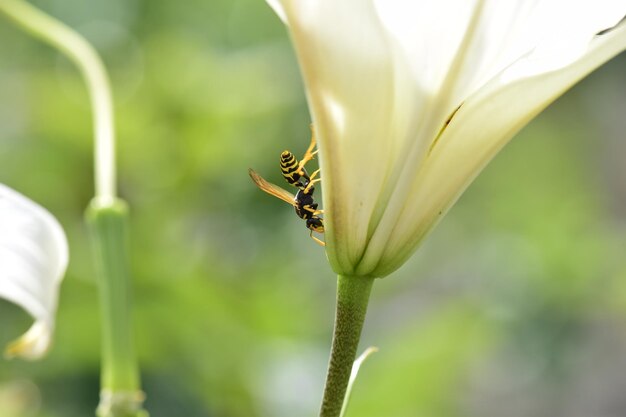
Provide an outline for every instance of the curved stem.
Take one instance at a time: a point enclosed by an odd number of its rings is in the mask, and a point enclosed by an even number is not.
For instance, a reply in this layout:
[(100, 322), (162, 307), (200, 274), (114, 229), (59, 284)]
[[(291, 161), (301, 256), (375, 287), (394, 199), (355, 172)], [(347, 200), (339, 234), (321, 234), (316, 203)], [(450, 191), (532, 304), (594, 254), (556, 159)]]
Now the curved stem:
[(320, 412), (320, 417), (338, 417), (341, 411), (352, 368), (354, 362), (367, 309), (370, 294), (374, 278), (358, 276), (345, 276), (339, 275), (337, 286), (337, 301), (334, 332), (324, 395)]
[(96, 197), (103, 202), (113, 203), (116, 194), (115, 177), (115, 150), (114, 127), (111, 91), (108, 78), (101, 60), (92, 46), (79, 34), (62, 23), (34, 7), (28, 3), (20, 0), (0, 0), (0, 13), (4, 13), (9, 19), (34, 36), (58, 49), (77, 65), (86, 83), (91, 102), (94, 120), (95, 192)]

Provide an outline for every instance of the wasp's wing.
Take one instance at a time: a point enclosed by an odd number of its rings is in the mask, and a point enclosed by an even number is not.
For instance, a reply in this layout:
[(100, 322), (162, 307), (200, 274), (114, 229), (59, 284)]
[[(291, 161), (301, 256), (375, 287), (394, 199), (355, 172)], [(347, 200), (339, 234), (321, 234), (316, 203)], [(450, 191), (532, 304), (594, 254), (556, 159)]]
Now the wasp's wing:
[(294, 206), (295, 206), (295, 196), (282, 188), (278, 186), (267, 181), (252, 169), (249, 169), (249, 174), (252, 179), (259, 188), (267, 193), (276, 197)]

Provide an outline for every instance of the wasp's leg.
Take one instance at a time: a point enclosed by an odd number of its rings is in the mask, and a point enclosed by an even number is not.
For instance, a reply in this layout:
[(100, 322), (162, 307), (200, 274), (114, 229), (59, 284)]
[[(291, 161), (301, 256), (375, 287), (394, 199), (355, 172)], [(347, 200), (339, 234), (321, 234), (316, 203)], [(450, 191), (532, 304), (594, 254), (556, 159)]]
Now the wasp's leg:
[(324, 242), (313, 235), (313, 231), (311, 229), (310, 236), (316, 243), (317, 243), (321, 246), (325, 247), (325, 242)]
[(324, 214), (324, 210), (317, 210), (317, 204), (315, 204), (315, 207), (307, 206), (303, 207), (303, 209), (309, 212), (314, 216), (316, 216), (320, 214)]
[(310, 176), (309, 180), (312, 180), (319, 174), (320, 170), (321, 169), (317, 169), (317, 170), (313, 172)]
[(308, 181), (306, 184), (305, 188), (303, 188), (303, 193), (308, 194), (313, 185), (314, 184), (321, 181), (320, 177), (316, 179), (315, 177), (319, 174), (320, 170), (321, 169), (319, 169), (315, 171), (308, 177)]
[(314, 178), (319, 174), (320, 170), (319, 168), (318, 170), (314, 171), (309, 177), (307, 182), (305, 188), (303, 188), (303, 193), (308, 194), (310, 189), (313, 185), (314, 184), (321, 181), (320, 177), (316, 179)]
[(318, 151), (317, 150), (313, 151), (316, 145), (316, 140), (315, 136), (312, 125), (311, 127), (312, 134), (311, 137), (311, 142), (302, 159), (300, 160), (298, 168), (299, 171), (303, 169), (306, 163), (308, 163), (315, 155)]
[(310, 189), (316, 183), (321, 181), (321, 179), (319, 177), (318, 179), (310, 180), (307, 184), (303, 191), (306, 194), (308, 194)]

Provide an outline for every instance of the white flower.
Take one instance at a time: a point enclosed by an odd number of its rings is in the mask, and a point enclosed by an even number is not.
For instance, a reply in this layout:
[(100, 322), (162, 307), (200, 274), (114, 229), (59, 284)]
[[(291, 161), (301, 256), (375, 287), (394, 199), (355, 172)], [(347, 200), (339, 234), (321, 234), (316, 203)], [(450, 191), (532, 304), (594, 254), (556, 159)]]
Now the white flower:
[(267, 0), (289, 28), (302, 71), (320, 151), (328, 258), (337, 274), (382, 277), (400, 267), (481, 170), (518, 130), (580, 79), (626, 48), (626, 22), (619, 23), (626, 14), (626, 0), (306, 0)]
[(25, 359), (38, 359), (46, 352), (50, 344), (55, 322), (55, 316), (59, 286), (65, 272), (68, 261), (68, 244), (63, 230), (56, 219), (42, 207), (6, 186), (0, 184), (0, 297), (19, 305), (36, 320), (26, 333), (9, 345), (5, 353), (7, 357), (19, 356)]

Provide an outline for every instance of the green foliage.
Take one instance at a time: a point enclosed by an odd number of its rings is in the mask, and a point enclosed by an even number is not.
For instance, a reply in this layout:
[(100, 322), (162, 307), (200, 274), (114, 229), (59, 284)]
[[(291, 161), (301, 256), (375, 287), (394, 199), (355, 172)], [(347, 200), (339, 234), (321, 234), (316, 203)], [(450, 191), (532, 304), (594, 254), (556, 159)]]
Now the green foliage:
[[(112, 75), (116, 105), (120, 191), (131, 207), (136, 343), (151, 417), (314, 416), (321, 395), (334, 307), (335, 278), (324, 256), (292, 209), (256, 189), (247, 176), (248, 166), (279, 183), (278, 155), (285, 147), (301, 155), (309, 141), (309, 120), (298, 70), (283, 27), (262, 1), (116, 1), (41, 0), (35, 3), (87, 36), (101, 52)], [(626, 311), (626, 267), (623, 262), (626, 175), (621, 167), (624, 150), (624, 55), (580, 85), (523, 131), (479, 178), (408, 265), (392, 277), (375, 284), (361, 346), (377, 345), (381, 350), (362, 369), (347, 415), (362, 417), (416, 417), (565, 415), (598, 415), (621, 398), (624, 379), (624, 364), (623, 316)], [(92, 415), (98, 400), (99, 330), (94, 272), (83, 212), (93, 194), (91, 120), (85, 89), (75, 69), (54, 52), (0, 20), (0, 180), (48, 207), (61, 221), (70, 238), (71, 264), (61, 294), (56, 342), (47, 359), (40, 363), (0, 362), (0, 414), (4, 417), (75, 417)], [(30, 324), (25, 313), (3, 301), (0, 305), (0, 343), (11, 340)], [(602, 394), (586, 389), (588, 380), (607, 382)]]

